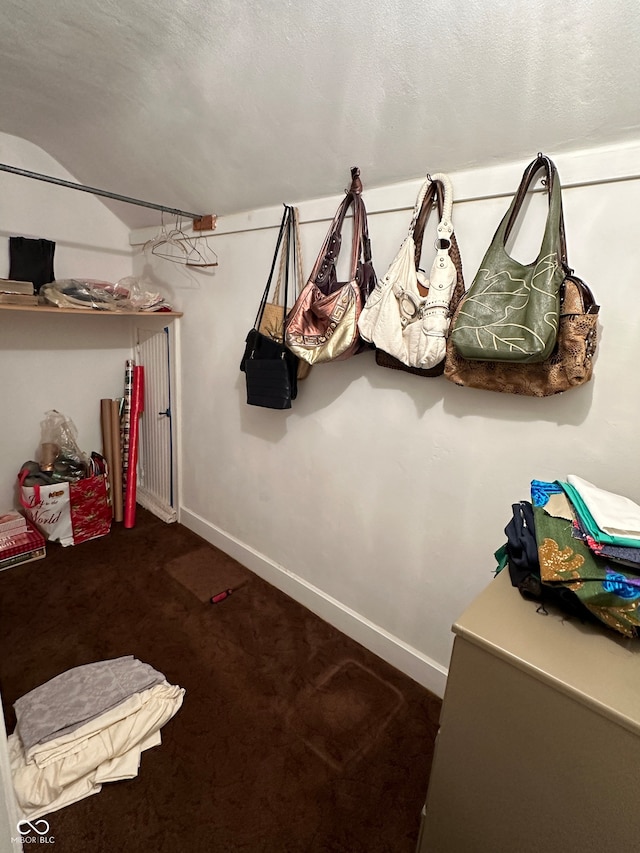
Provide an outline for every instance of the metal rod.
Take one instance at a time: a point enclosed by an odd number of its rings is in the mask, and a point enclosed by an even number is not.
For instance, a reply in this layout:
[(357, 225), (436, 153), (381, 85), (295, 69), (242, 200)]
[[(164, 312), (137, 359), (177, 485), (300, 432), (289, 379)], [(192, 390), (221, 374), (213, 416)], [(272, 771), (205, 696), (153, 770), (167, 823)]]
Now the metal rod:
[[(563, 192), (567, 190), (607, 184), (636, 181), (640, 179), (640, 173), (634, 174), (571, 182), (562, 185)], [(503, 191), (492, 193), (470, 195), (454, 198), (454, 206), (472, 202), (513, 197), (514, 191)], [(240, 227), (228, 230), (220, 229), (218, 236), (279, 228), (279, 221), (274, 220), (269, 224), (250, 227)], [(370, 218), (374, 216), (400, 212), (410, 211), (414, 209), (414, 203), (408, 203), (404, 205), (374, 209), (367, 209), (367, 217)], [(334, 216), (328, 214), (323, 216), (307, 218), (300, 217), (299, 224), (313, 224), (329, 222), (333, 221)], [(546, 187), (530, 187), (527, 191), (527, 195), (540, 193), (546, 191)], [(345, 218), (348, 219), (353, 215), (348, 212)]]
[(18, 168), (4, 164), (0, 164), (0, 171), (5, 171), (14, 174), (54, 184), (123, 202), (153, 209), (195, 220), (203, 218), (203, 214), (189, 212), (133, 198), (103, 190), (71, 182), (65, 180)]

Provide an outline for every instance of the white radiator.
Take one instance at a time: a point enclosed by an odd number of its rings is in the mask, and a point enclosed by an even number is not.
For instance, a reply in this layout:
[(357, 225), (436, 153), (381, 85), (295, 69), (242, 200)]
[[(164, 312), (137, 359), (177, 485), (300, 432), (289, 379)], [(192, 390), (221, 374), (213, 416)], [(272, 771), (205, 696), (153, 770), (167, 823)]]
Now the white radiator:
[(141, 329), (137, 329), (136, 363), (144, 367), (144, 411), (140, 419), (137, 479), (137, 501), (144, 507), (167, 522), (176, 521), (173, 446), (171, 368), (172, 355), (169, 336), (169, 331), (166, 327), (161, 333), (152, 333)]

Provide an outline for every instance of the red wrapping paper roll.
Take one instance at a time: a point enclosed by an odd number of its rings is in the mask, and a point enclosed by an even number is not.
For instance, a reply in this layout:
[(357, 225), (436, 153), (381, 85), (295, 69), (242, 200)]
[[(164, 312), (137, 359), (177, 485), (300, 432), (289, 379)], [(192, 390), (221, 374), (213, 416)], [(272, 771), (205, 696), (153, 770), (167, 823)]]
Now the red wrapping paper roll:
[(144, 367), (134, 365), (133, 370), (129, 440), (129, 453), (125, 494), (124, 517), (124, 528), (130, 528), (135, 525), (137, 480), (137, 466), (139, 435), (139, 419), (144, 409)]
[(131, 410), (133, 381), (134, 361), (128, 358), (125, 365), (124, 388), (124, 393), (122, 411), (120, 422), (120, 439), (122, 474), (121, 478), (122, 490), (122, 500), (124, 503), (124, 498), (126, 494), (126, 486), (129, 463), (130, 433)]

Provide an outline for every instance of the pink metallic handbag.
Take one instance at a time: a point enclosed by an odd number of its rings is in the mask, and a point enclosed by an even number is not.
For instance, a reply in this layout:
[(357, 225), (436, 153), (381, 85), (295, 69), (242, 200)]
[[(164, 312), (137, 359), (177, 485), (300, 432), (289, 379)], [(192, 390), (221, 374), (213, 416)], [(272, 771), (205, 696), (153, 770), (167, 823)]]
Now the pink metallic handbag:
[[(346, 359), (366, 348), (366, 344), (360, 336), (358, 329), (358, 319), (368, 296), (375, 286), (376, 278), (372, 264), (365, 206), (361, 196), (362, 188), (358, 167), (351, 169), (352, 183), (332, 222), (309, 279), (288, 315), (286, 326), (286, 345), (294, 354), (310, 364)], [(353, 207), (354, 234), (349, 279), (345, 284), (337, 281), (336, 262), (341, 246), (341, 231), (345, 216), (350, 207)]]

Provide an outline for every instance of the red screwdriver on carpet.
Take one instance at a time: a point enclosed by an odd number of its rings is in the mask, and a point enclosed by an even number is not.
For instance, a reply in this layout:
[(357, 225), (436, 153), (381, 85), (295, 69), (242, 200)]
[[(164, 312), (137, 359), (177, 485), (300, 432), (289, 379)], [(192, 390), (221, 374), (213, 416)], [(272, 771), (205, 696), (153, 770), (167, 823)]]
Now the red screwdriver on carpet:
[(212, 604), (215, 604), (225, 600), (233, 593), (233, 589), (229, 588), (212, 596), (210, 600)]

